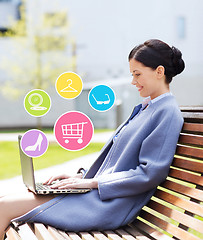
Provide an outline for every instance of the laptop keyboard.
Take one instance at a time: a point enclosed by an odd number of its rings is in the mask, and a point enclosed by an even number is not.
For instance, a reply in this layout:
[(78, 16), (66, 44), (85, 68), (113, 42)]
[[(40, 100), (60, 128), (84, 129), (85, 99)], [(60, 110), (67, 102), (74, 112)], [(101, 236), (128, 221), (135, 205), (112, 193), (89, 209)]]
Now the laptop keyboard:
[[(36, 183), (36, 186), (37, 190), (50, 190), (50, 188), (51, 190), (50, 185), (45, 185), (42, 183)], [(53, 189), (52, 188), (52, 190), (53, 190)]]
[(92, 189), (54, 189), (50, 188), (50, 185), (45, 185), (42, 183), (36, 183), (36, 190), (38, 194), (56, 194), (71, 193), (85, 193), (90, 191)]

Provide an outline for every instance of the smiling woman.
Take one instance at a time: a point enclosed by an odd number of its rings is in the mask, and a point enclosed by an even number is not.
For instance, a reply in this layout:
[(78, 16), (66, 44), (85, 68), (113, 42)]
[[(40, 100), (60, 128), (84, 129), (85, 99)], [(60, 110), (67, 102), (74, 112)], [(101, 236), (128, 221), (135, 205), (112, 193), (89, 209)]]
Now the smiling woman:
[[(184, 68), (184, 63), (181, 56), (181, 52), (174, 47), (170, 47), (165, 43), (159, 40), (149, 40), (133, 49), (129, 56), (130, 71), (133, 76), (132, 84), (136, 86), (142, 97), (147, 97), (147, 102), (137, 105), (128, 119), (115, 132), (104, 147), (92, 166), (87, 170), (79, 171), (77, 175), (70, 176), (66, 174), (51, 177), (46, 182), (49, 186), (55, 180), (60, 181), (52, 187), (57, 188), (92, 188), (92, 190), (85, 194), (62, 194), (52, 199), (34, 196), (30, 193), (26, 196), (17, 196), (0, 198), (0, 238), (3, 237), (4, 230), (11, 220), (21, 224), (28, 222), (34, 222), (43, 223), (67, 231), (81, 231), (115, 229), (133, 221), (136, 217), (144, 205), (148, 202), (155, 191), (156, 187), (166, 178), (175, 152), (176, 146), (183, 123), (183, 119), (176, 102), (169, 89), (169, 84), (174, 76), (180, 73)], [(11, 205), (16, 208), (9, 211)]]
[(130, 72), (131, 72), (133, 77), (132, 84), (136, 86), (142, 97), (146, 97), (150, 96), (152, 100), (153, 99), (164, 93), (169, 92), (169, 84), (172, 80), (173, 77), (180, 73), (184, 70), (185, 66), (184, 62), (182, 58), (182, 54), (177, 48), (173, 47), (172, 48), (167, 44), (159, 40), (154, 39), (145, 42), (144, 44), (139, 45), (132, 49), (129, 55)]
[(133, 76), (132, 84), (136, 86), (137, 87), (141, 97), (146, 97), (150, 96), (152, 100), (153, 99), (164, 93), (169, 92), (169, 87), (167, 83), (165, 81), (164, 68), (163, 66), (159, 66), (154, 70), (149, 67), (144, 66), (143, 64), (132, 58), (129, 62), (131, 71)]

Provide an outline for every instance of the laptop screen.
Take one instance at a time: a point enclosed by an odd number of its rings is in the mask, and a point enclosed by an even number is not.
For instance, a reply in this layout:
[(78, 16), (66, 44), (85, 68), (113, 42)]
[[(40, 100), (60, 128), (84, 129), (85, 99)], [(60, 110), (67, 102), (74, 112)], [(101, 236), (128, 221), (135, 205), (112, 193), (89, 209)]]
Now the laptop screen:
[(29, 157), (22, 151), (20, 143), (21, 139), (22, 136), (20, 135), (18, 136), (19, 150), (20, 154), (21, 168), (22, 173), (23, 181), (27, 188), (28, 188), (32, 191), (35, 191), (35, 186), (34, 173), (33, 162), (31, 157)]

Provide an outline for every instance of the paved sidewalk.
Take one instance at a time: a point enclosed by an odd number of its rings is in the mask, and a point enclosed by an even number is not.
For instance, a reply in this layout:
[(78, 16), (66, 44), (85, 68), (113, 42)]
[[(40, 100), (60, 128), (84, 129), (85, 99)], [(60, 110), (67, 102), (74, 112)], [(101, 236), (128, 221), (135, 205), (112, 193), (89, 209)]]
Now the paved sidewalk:
[[(111, 136), (113, 133), (113, 131), (106, 131), (108, 132), (96, 133), (94, 134), (91, 142), (107, 142), (107, 141)], [(15, 133), (0, 133), (0, 141), (17, 141), (18, 139), (18, 134), (23, 135), (23, 132), (19, 132)], [(49, 142), (54, 142), (56, 141), (55, 138), (54, 134), (46, 134), (47, 137)]]

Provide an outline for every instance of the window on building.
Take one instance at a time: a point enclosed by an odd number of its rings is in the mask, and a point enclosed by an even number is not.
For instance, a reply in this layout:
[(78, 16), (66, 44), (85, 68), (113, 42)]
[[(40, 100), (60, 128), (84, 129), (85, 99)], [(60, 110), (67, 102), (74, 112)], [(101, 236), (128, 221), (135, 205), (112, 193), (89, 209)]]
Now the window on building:
[(177, 35), (179, 39), (183, 39), (186, 38), (186, 21), (185, 17), (181, 16), (180, 15), (177, 19)]
[(44, 26), (47, 27), (63, 27), (67, 25), (67, 12), (59, 12), (55, 13), (46, 13), (44, 16)]
[(25, 21), (23, 24), (23, 19), (22, 17), (25, 10), (23, 5), (22, 2), (23, 1), (17, 0), (19, 1), (9, 0), (0, 0), (0, 32), (5, 33), (9, 32), (11, 35), (11, 32), (13, 36), (17, 34), (16, 29), (15, 29), (17, 25), (20, 21), (18, 20), (22, 20), (21, 23), (21, 27), (22, 27), (20, 36), (22, 33), (23, 27), (25, 32)]

